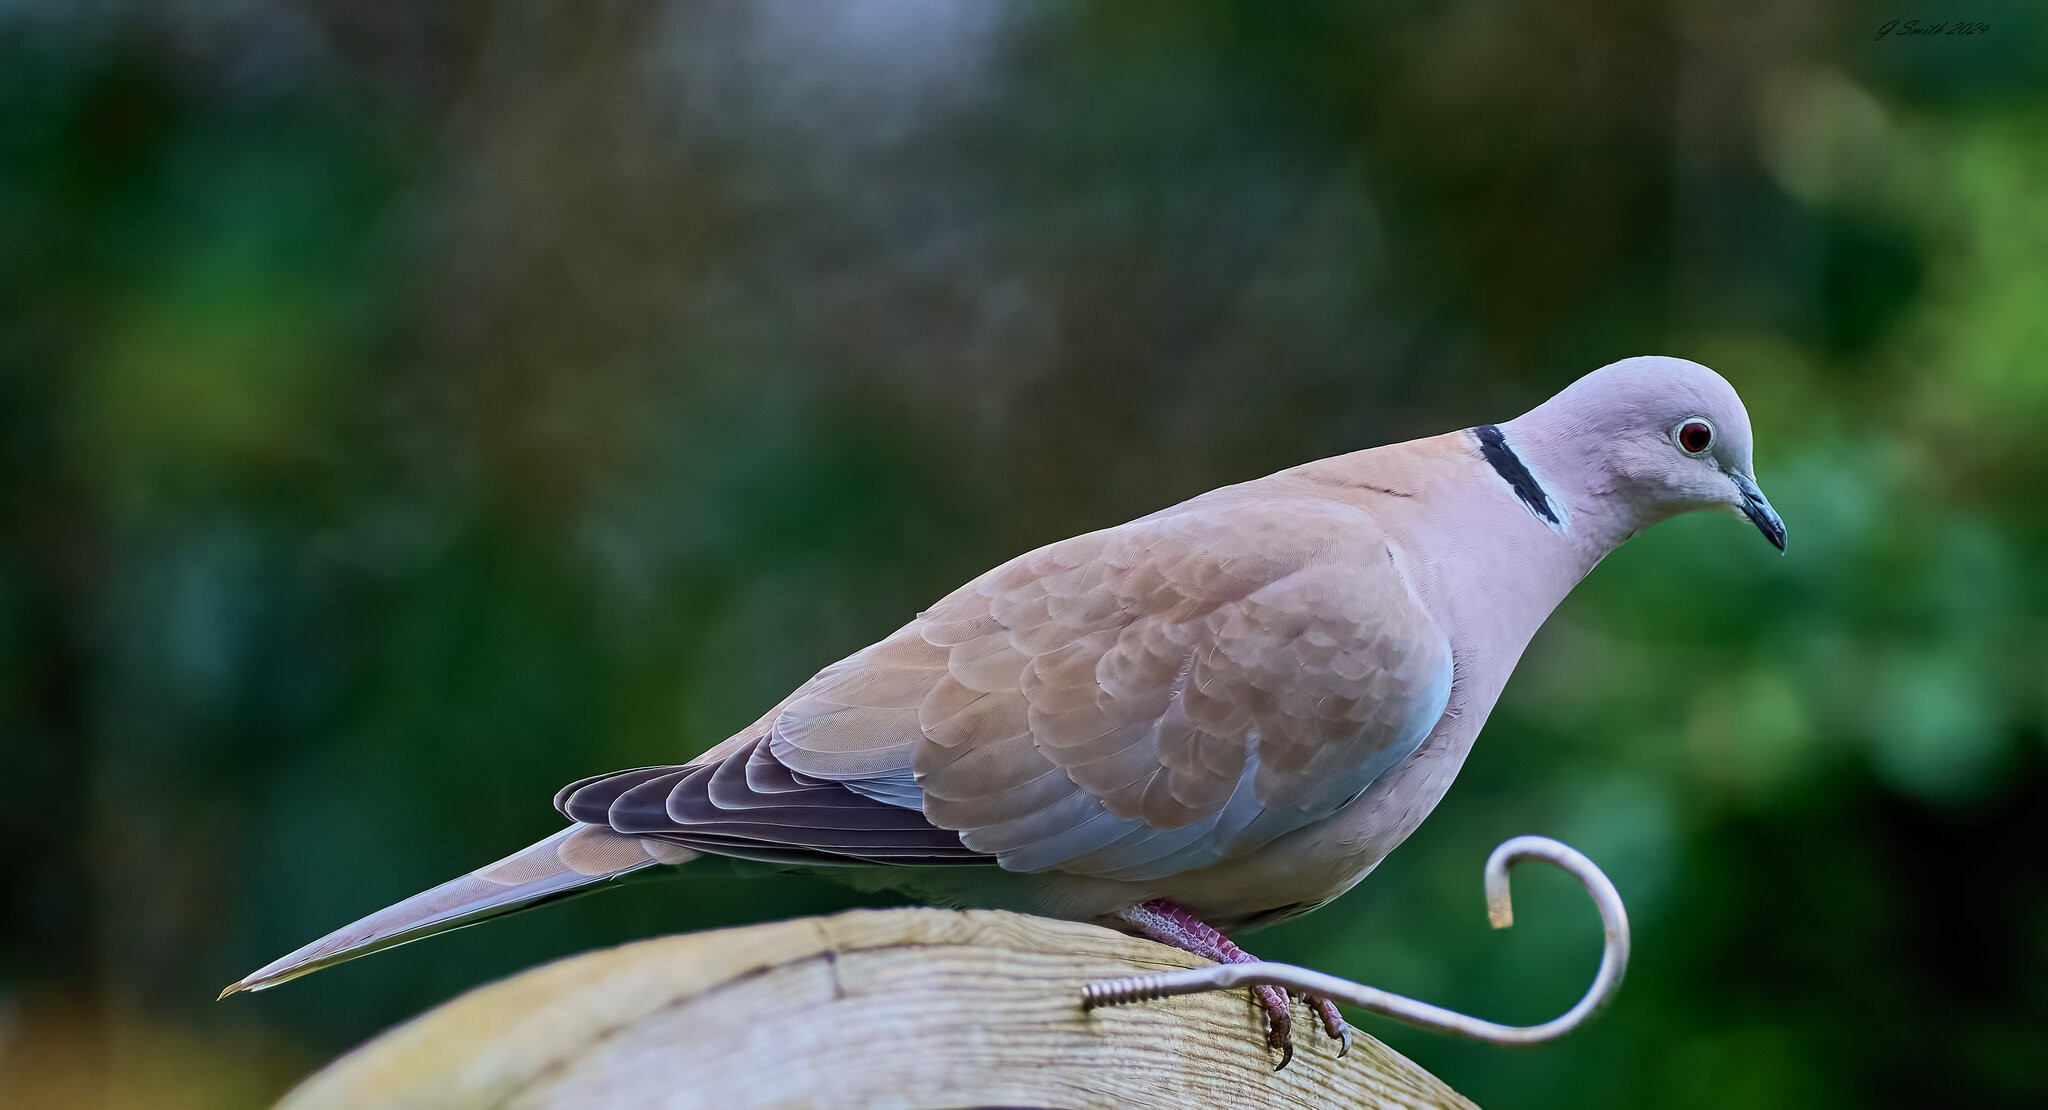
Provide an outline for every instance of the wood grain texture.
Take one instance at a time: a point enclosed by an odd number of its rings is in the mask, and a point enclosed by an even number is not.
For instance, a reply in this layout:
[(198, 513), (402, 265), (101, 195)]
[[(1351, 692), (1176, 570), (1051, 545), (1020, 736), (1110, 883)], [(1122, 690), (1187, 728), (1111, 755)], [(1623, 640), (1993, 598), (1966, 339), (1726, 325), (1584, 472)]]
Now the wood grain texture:
[(1470, 1107), (1471, 1103), (1379, 1042), (1362, 1035), (1341, 1062), (1305, 1012), (1297, 1016), (1298, 1056), (1286, 1071), (1274, 1074), (1258, 1014), (1239, 990), (1084, 1012), (1078, 998), (1088, 980), (1196, 964), (1183, 952), (1093, 926), (1000, 912), (901, 909), (867, 911), (652, 940), (573, 957), (470, 992), (371, 1041), (314, 1075), (285, 1099), (289, 1110), (367, 1106), (661, 1106), (665, 1107), (954, 1106), (1281, 1106)]

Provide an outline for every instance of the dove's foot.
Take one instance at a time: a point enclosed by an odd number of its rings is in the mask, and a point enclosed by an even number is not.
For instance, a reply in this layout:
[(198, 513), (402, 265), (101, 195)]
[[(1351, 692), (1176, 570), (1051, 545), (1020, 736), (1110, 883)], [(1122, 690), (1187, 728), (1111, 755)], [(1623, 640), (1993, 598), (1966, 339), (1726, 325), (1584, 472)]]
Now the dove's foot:
[[(1119, 913), (1118, 918), (1145, 937), (1221, 963), (1248, 963), (1257, 961), (1228, 938), (1173, 901), (1158, 899), (1137, 905)], [(1280, 1051), (1281, 1059), (1275, 1070), (1285, 1069), (1294, 1054), (1291, 1031), (1290, 996), (1281, 988), (1262, 984), (1251, 988), (1253, 998), (1267, 1014), (1268, 1047)], [(1351, 1046), (1351, 1031), (1330, 999), (1308, 995), (1306, 1000), (1317, 1013), (1326, 1032), (1339, 1042), (1339, 1057), (1347, 1054)]]

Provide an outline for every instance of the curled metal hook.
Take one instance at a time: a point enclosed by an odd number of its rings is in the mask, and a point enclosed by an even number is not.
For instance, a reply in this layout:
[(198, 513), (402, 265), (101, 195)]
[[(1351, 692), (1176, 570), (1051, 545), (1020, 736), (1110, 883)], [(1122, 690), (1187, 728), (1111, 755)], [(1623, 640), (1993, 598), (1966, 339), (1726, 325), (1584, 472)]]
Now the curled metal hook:
[(1586, 856), (1552, 838), (1520, 835), (1497, 846), (1485, 864), (1484, 881), (1491, 924), (1498, 929), (1513, 925), (1508, 871), (1512, 865), (1523, 860), (1540, 860), (1569, 872), (1585, 886), (1602, 918), (1606, 940), (1599, 968), (1586, 994), (1563, 1015), (1535, 1026), (1511, 1026), (1488, 1021), (1302, 967), (1266, 962), (1215, 965), (1090, 983), (1083, 990), (1083, 1009), (1257, 985), (1277, 985), (1296, 992), (1320, 995), (1423, 1029), (1502, 1045), (1526, 1045), (1551, 1040), (1572, 1031), (1610, 1000), (1619, 987), (1629, 957), (1630, 937), (1625, 908), (1612, 883)]

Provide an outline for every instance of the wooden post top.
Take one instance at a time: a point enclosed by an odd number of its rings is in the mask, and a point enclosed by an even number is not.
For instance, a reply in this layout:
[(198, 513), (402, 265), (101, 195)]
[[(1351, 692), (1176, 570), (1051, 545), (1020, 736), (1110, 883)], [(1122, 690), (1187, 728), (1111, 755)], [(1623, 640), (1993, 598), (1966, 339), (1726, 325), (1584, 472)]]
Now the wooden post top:
[(288, 1110), (368, 1106), (659, 1106), (690, 1107), (933, 1106), (1186, 1107), (1190, 1106), (1471, 1108), (1472, 1104), (1380, 1042), (1360, 1033), (1343, 1061), (1306, 1015), (1297, 1016), (1295, 1061), (1275, 1074), (1260, 1016), (1243, 991), (1220, 992), (1083, 1012), (1080, 989), (1090, 980), (1197, 965), (1187, 953), (1094, 926), (993, 911), (870, 910), (650, 940), (576, 956), (477, 989), (385, 1033), (327, 1066), (285, 1098)]

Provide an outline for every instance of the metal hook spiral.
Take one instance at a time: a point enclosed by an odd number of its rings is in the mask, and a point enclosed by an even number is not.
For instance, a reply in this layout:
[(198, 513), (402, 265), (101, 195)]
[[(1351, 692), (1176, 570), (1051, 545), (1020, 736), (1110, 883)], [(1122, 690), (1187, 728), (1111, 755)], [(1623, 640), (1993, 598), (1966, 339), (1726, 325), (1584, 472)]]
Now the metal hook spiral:
[(1224, 964), (1093, 982), (1083, 987), (1083, 1009), (1125, 1004), (1187, 994), (1260, 985), (1280, 986), (1295, 992), (1317, 994), (1427, 1030), (1503, 1045), (1528, 1045), (1555, 1039), (1578, 1027), (1611, 999), (1620, 985), (1629, 956), (1630, 936), (1624, 904), (1610, 881), (1586, 856), (1552, 838), (1520, 835), (1499, 845), (1486, 861), (1484, 879), (1490, 922), (1497, 929), (1513, 924), (1508, 870), (1521, 860), (1540, 860), (1570, 873), (1584, 885), (1601, 915), (1606, 942), (1599, 968), (1586, 994), (1563, 1015), (1535, 1026), (1512, 1026), (1491, 1022), (1375, 988), (1294, 965), (1263, 962)]

